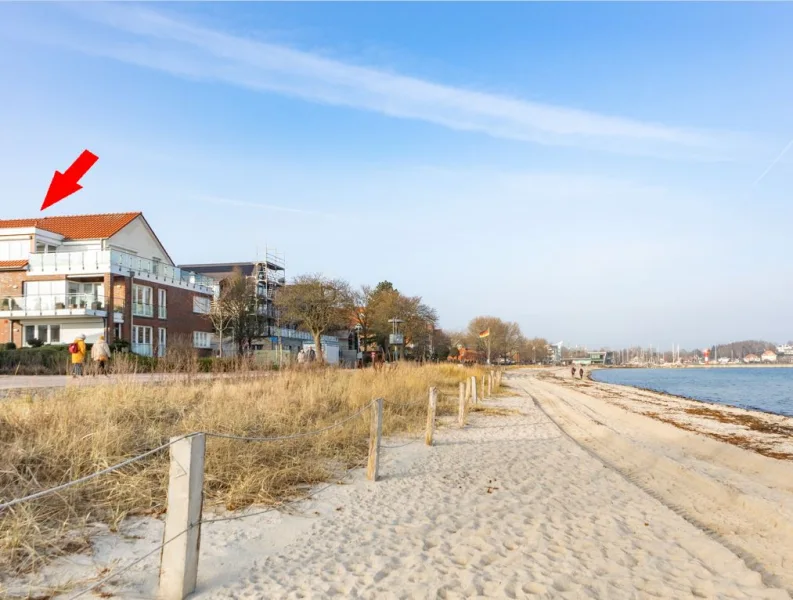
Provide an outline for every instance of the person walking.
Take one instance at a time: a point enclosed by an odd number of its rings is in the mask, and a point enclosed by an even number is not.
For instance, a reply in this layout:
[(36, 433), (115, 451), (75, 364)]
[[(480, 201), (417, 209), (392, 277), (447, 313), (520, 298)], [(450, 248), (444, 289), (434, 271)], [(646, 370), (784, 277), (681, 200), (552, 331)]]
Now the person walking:
[(571, 367), (571, 375), (574, 379), (575, 378), (576, 372), (576, 368), (574, 363)]
[(305, 362), (306, 358), (306, 354), (304, 349), (302, 347), (297, 354), (297, 362), (300, 368), (301, 367), (302, 367)]
[(107, 368), (107, 364), (110, 358), (111, 352), (109, 346), (105, 340), (104, 336), (100, 336), (98, 341), (93, 346), (91, 350), (91, 358), (97, 365), (98, 372), (108, 377)]
[(584, 374), (584, 370), (582, 366), (579, 370), (579, 375), (580, 379), (583, 379)]
[(80, 334), (69, 347), (69, 351), (71, 355), (72, 371), (72, 377), (74, 378), (83, 376), (83, 366), (85, 361), (86, 353), (85, 334)]

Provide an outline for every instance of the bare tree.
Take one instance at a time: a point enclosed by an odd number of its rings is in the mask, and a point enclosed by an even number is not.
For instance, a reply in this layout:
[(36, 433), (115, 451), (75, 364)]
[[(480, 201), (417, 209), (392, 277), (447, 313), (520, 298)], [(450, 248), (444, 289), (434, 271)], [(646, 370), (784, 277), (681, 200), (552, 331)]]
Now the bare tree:
[(319, 274), (298, 276), (291, 284), (281, 289), (275, 299), (275, 303), (279, 310), (282, 320), (296, 325), (310, 332), (314, 340), (318, 360), (324, 361), (321, 343), (321, 335), (327, 331), (348, 326), (354, 307), (354, 296), (348, 283), (340, 279), (328, 279)]
[(217, 298), (211, 304), (210, 311), (207, 316), (211, 322), (219, 338), (220, 355), (222, 356), (223, 339), (226, 332), (230, 332), (239, 352), (249, 345), (253, 338), (260, 334), (261, 317), (257, 314), (255, 282), (243, 275), (239, 270), (235, 269), (233, 273), (220, 283), (220, 291)]

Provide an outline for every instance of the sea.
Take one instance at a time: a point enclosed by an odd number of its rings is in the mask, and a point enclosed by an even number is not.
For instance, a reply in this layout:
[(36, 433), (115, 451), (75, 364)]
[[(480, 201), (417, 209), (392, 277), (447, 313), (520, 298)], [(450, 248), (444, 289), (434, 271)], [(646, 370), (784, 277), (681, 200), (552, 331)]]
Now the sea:
[(712, 368), (665, 368), (643, 369), (637, 368), (621, 369), (617, 368), (592, 371), (592, 378), (600, 382), (633, 386), (695, 399), (784, 415), (793, 416), (793, 368), (731, 367)]

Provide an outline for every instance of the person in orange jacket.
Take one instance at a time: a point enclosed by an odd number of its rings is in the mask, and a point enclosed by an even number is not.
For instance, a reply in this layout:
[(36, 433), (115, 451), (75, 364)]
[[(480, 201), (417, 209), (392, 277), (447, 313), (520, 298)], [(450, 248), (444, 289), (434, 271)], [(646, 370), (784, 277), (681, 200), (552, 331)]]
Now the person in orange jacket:
[(83, 376), (83, 367), (86, 356), (85, 334), (80, 334), (69, 347), (69, 351), (71, 355), (72, 371), (72, 377)]

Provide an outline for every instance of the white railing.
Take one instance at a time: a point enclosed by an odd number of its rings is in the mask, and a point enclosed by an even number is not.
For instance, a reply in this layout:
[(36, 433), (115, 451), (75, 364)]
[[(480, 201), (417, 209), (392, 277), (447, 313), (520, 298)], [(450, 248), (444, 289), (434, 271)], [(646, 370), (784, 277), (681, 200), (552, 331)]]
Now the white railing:
[(40, 272), (95, 272), (99, 273), (109, 271), (111, 258), (109, 250), (91, 250), (89, 251), (42, 253), (31, 253), (28, 258), (29, 272), (33, 274)]
[(153, 356), (153, 344), (132, 343), (130, 347), (132, 353), (143, 356), (149, 357)]
[(108, 273), (112, 270), (133, 271), (137, 274), (152, 276), (173, 284), (195, 287), (211, 288), (217, 283), (211, 278), (153, 260), (144, 258), (116, 250), (87, 250), (85, 251), (45, 253), (31, 253), (28, 258), (29, 270), (31, 275), (58, 273)]
[[(270, 327), (270, 336), (275, 337), (281, 337), (295, 339), (299, 339), (313, 342), (313, 337), (311, 333), (292, 329), (275, 327)], [(338, 337), (322, 335), (320, 341), (332, 344), (338, 344)]]
[(153, 304), (149, 304), (143, 303), (133, 302), (132, 308), (133, 316), (148, 317), (153, 317)]
[(39, 312), (44, 311), (79, 310), (106, 311), (107, 307), (104, 302), (104, 298), (92, 294), (72, 293), (63, 293), (59, 294), (33, 295), (0, 298), (0, 312), (9, 311)]

